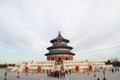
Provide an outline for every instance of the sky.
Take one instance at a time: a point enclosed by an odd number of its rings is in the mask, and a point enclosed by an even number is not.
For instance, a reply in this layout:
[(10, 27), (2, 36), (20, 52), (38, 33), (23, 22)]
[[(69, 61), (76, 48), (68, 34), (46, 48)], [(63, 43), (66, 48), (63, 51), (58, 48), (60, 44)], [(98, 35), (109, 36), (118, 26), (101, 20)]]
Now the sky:
[(51, 40), (57, 37), (58, 33), (58, 31), (61, 31), (61, 35), (65, 38), (70, 40), (69, 44), (68, 45), (73, 47), (73, 48), (72, 52), (76, 54), (74, 57), (74, 60), (100, 60), (102, 61), (117, 57), (120, 59), (120, 4), (119, 6), (120, 0), (0, 0), (0, 63), (17, 63), (25, 61), (38, 60), (46, 60), (46, 56), (43, 54), (48, 53), (47, 47), (51, 46), (50, 40)]

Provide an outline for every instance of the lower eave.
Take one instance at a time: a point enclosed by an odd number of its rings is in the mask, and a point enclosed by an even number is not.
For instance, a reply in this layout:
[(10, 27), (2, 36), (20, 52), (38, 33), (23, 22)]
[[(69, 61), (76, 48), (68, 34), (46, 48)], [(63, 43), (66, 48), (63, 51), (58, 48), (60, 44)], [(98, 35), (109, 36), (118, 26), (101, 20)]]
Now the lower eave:
[(64, 54), (75, 55), (74, 53), (46, 53), (45, 56), (52, 55), (57, 54), (55, 55), (60, 54)]

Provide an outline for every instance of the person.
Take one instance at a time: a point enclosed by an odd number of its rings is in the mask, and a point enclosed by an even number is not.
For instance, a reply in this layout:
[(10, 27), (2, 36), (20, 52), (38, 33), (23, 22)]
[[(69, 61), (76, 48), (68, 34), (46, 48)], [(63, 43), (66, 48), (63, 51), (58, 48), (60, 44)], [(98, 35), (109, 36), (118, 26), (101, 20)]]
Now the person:
[(54, 71), (50, 71), (52, 72), (50, 73), (52, 77), (56, 74), (55, 73)]
[(59, 74), (59, 76), (62, 77), (62, 73), (60, 69)]
[(103, 74), (105, 75), (105, 70), (103, 70)]
[(57, 76), (59, 79), (60, 74), (58, 70), (57, 72)]
[(71, 74), (71, 70), (69, 68), (69, 74)]
[(50, 76), (48, 75), (49, 71), (47, 69), (47, 76)]
[(62, 74), (65, 78), (65, 73), (66, 72), (62, 71)]
[(114, 74), (114, 69), (112, 67), (112, 71)]
[(50, 76), (50, 70), (47, 70), (47, 76)]
[(55, 71), (55, 73), (54, 77), (57, 77), (57, 71)]
[(97, 80), (100, 80), (100, 78), (97, 78)]
[(59, 79), (59, 71), (55, 71), (54, 77), (58, 77)]
[(117, 68), (115, 68), (115, 73), (117, 70)]
[(119, 69), (118, 67), (118, 71), (119, 73)]
[(68, 74), (68, 72), (69, 71), (65, 70), (65, 73)]

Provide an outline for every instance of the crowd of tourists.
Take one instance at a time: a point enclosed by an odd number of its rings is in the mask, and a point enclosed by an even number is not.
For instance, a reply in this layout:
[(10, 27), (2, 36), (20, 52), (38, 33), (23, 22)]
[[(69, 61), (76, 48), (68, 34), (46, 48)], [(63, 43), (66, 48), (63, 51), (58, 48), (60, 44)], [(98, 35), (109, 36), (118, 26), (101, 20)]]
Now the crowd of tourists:
[(65, 75), (71, 74), (71, 70), (67, 70), (63, 71), (62, 70), (58, 71), (55, 71), (47, 70), (47, 76), (55, 77), (59, 78), (60, 77), (65, 77)]

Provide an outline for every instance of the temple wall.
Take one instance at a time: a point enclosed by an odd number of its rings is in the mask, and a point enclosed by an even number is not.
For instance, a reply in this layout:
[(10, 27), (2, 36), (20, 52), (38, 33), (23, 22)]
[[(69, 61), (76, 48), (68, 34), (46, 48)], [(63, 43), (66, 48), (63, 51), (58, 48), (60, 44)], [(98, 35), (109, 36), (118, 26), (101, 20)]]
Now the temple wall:
[(51, 56), (47, 56), (47, 60), (50, 61), (51, 60), (55, 60), (55, 61), (60, 59), (61, 60), (73, 60), (73, 56), (69, 55), (58, 55), (54, 56), (55, 55)]

